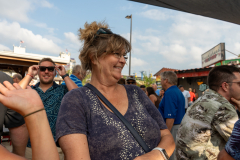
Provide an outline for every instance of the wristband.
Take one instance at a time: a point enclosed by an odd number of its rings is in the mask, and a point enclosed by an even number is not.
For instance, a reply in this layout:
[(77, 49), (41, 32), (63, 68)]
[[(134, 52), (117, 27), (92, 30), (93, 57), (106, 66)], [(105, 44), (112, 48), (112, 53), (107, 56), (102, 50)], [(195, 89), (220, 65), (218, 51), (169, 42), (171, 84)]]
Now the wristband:
[(28, 76), (32, 77), (33, 80), (34, 78), (32, 75), (28, 74), (26, 75), (30, 75)]
[(62, 76), (63, 81), (65, 77), (69, 76), (70, 75), (66, 74)]
[(40, 109), (31, 113), (27, 114), (28, 115), (23, 116), (24, 118), (28, 116), (38, 112), (44, 110), (45, 110), (45, 108), (41, 108), (43, 109)]
[(168, 160), (169, 158), (169, 157), (166, 151), (164, 151), (166, 150), (159, 147), (157, 147), (152, 150), (159, 150), (162, 155), (164, 159), (164, 160)]

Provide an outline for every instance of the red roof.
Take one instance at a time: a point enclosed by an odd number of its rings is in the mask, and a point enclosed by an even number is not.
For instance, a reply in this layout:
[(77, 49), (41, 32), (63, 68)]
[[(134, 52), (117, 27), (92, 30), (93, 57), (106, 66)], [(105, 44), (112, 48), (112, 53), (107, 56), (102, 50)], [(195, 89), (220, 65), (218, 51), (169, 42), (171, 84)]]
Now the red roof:
[(176, 71), (178, 69), (165, 68), (164, 67), (156, 73), (155, 72), (154, 76), (160, 76), (161, 73), (167, 71)]
[(189, 69), (179, 70), (175, 70), (175, 72), (180, 72), (191, 71), (195, 72), (193, 71), (205, 69), (210, 69), (214, 67), (204, 67), (202, 68), (195, 68)]

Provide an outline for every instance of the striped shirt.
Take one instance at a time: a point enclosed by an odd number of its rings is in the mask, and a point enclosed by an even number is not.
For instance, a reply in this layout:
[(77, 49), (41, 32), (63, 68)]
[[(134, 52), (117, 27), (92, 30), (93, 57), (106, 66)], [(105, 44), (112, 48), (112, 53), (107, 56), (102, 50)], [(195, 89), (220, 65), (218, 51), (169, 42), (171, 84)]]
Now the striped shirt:
[(239, 160), (240, 158), (240, 133), (239, 135), (240, 131), (240, 120), (239, 120), (235, 123), (234, 128), (230, 137), (225, 147), (225, 149), (228, 154), (235, 159)]
[[(84, 86), (82, 85), (82, 81), (78, 79), (75, 75), (72, 74), (69, 76), (72, 81), (79, 87), (80, 87)], [(65, 80), (64, 82), (63, 80), (62, 85), (66, 85)]]

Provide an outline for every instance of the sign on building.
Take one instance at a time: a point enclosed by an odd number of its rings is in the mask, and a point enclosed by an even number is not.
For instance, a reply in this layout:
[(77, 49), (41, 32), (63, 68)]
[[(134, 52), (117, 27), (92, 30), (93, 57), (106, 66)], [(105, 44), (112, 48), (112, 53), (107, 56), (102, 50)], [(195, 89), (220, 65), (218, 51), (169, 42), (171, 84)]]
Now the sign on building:
[(209, 86), (206, 84), (202, 84), (199, 86), (199, 90), (203, 92), (204, 91), (207, 89), (209, 89)]
[(219, 44), (203, 54), (202, 53), (201, 59), (202, 57), (202, 67), (206, 67), (216, 63), (220, 61), (226, 60), (225, 59), (225, 43), (221, 43)]
[(156, 75), (156, 81), (157, 89), (162, 89), (161, 80), (161, 78), (159, 74), (157, 77)]

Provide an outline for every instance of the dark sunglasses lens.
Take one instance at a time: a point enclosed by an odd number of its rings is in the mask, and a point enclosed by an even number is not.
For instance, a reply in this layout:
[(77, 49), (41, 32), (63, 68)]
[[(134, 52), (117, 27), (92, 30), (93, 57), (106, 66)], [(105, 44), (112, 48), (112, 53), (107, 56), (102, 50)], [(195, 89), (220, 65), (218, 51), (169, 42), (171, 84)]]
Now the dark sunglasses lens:
[(41, 66), (39, 67), (40, 71), (46, 71), (47, 68), (49, 72), (50, 72), (54, 71), (54, 67), (45, 67)]
[(46, 69), (46, 67), (39, 67), (40, 71), (45, 71)]
[(54, 71), (54, 67), (46, 67), (49, 69), (47, 70), (51, 72)]

